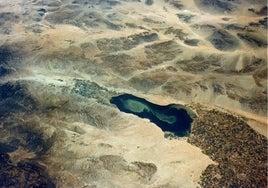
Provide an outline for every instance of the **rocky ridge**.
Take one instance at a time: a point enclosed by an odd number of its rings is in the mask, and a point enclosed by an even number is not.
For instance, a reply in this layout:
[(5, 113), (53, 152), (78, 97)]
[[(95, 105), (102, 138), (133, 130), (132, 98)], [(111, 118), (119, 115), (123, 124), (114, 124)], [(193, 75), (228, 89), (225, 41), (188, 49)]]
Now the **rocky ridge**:
[[(204, 0), (182, 1), (171, 0), (155, 1), (124, 0), (120, 1), (55, 0), (20, 1), (0, 2), (0, 73), (0, 94), (1, 164), (0, 175), (2, 186), (16, 186), (16, 181), (27, 186), (68, 187), (123, 187), (127, 185), (131, 187), (241, 187), (267, 187), (266, 153), (267, 139), (264, 135), (267, 128), (266, 118), (267, 110), (267, 7), (264, 1), (227, 1), (223, 0), (211, 1)], [(167, 136), (149, 122), (118, 111), (109, 101), (111, 97), (123, 93), (131, 93), (160, 104), (186, 102), (198, 115), (193, 124), (192, 133), (188, 139)], [(255, 127), (248, 123), (251, 119), (258, 121), (258, 117), (261, 121)], [(233, 115), (242, 111), (240, 115)]]

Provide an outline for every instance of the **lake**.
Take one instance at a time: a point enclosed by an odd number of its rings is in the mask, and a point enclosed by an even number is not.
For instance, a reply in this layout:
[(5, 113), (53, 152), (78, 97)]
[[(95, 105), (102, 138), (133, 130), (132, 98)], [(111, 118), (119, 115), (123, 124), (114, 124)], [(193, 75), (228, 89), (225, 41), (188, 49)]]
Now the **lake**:
[(195, 116), (194, 112), (185, 106), (178, 104), (171, 104), (164, 106), (155, 104), (148, 101), (142, 98), (140, 98), (130, 94), (121, 94), (123, 95), (116, 96), (111, 98), (110, 102), (116, 105), (119, 110), (124, 112), (133, 114), (139, 117), (148, 119), (160, 128), (165, 132), (170, 132), (177, 136), (181, 137), (188, 136), (191, 131), (191, 124)]

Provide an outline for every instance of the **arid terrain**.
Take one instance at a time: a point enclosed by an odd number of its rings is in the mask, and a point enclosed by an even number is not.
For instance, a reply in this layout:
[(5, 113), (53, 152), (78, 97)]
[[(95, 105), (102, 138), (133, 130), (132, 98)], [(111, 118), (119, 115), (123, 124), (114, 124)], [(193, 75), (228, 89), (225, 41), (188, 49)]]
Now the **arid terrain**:
[[(0, 0), (0, 187), (24, 187), (143, 188), (189, 188), (250, 187), (267, 188), (267, 182), (267, 0), (60, 0)], [(148, 120), (121, 111), (114, 105), (110, 103), (110, 98), (125, 93), (135, 95), (158, 105), (183, 104), (196, 113), (190, 135), (186, 137), (178, 137), (165, 132)]]

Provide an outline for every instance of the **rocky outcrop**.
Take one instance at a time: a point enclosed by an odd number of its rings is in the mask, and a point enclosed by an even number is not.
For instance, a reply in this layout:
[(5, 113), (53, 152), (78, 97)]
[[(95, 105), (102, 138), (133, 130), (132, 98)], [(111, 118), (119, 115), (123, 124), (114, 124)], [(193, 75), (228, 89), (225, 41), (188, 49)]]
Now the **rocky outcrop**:
[(175, 59), (177, 55), (183, 52), (182, 48), (174, 41), (166, 41), (162, 42), (156, 43), (149, 45), (145, 46), (145, 51), (147, 59), (156, 65), (159, 64), (163, 63), (165, 61), (169, 61)]
[[(45, 0), (23, 1), (11, 0), (0, 2), (0, 187), (162, 187), (266, 187), (267, 166), (266, 161), (267, 139), (260, 135), (266, 135), (267, 109), (267, 14), (266, 0), (193, 0), (188, 1), (174, 0), (153, 1), (129, 0)], [(169, 132), (164, 133), (150, 121), (119, 111), (110, 101), (111, 97), (127, 92), (158, 104), (183, 103), (197, 111), (198, 116), (194, 122), (189, 137), (180, 138)], [(158, 118), (172, 122), (174, 118), (164, 117), (157, 111)], [(244, 117), (237, 117), (234, 113), (241, 113)]]
[(238, 33), (237, 36), (244, 41), (249, 45), (252, 47), (260, 47), (264, 48), (267, 47), (267, 41), (264, 36), (257, 35), (252, 33)]
[(234, 11), (236, 7), (236, 3), (235, 1), (221, 0), (195, 0), (196, 5), (202, 10), (211, 12), (212, 13), (221, 13), (228, 12), (230, 13)]
[(30, 161), (22, 161), (17, 164), (18, 165), (13, 165), (10, 163), (8, 155), (6, 154), (1, 153), (0, 156), (1, 163), (0, 172), (0, 186), (3, 187), (13, 187), (17, 188), (22, 187), (40, 187), (55, 188), (56, 186), (44, 171), (44, 168), (38, 164), (35, 163)]
[(238, 47), (239, 43), (238, 39), (234, 36), (228, 33), (227, 31), (223, 30), (215, 30), (212, 35), (208, 37), (208, 39), (216, 49), (224, 51), (228, 51), (236, 49)]
[(127, 36), (129, 37), (114, 38), (110, 38), (100, 39), (96, 41), (97, 43), (98, 48), (102, 51), (107, 52), (112, 52), (124, 50), (129, 50), (143, 43), (150, 42), (154, 41), (158, 39), (158, 37), (156, 33), (143, 32), (138, 34)]
[(25, 85), (21, 84), (17, 82), (13, 83), (9, 82), (4, 84), (0, 85), (0, 114), (7, 114), (13, 112), (21, 112), (21, 111), (25, 112), (34, 110), (36, 107), (36, 102), (29, 94), (25, 88)]

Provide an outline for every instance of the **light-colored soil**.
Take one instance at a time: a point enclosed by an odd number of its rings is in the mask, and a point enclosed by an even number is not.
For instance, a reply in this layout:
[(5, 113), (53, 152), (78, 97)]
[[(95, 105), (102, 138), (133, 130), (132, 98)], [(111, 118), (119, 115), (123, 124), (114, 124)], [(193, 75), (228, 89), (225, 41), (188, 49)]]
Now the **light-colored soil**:
[[(121, 112), (114, 106), (108, 103), (110, 97), (123, 93), (129, 93), (160, 105), (175, 103), (193, 106), (192, 110), (196, 112), (195, 105), (205, 106), (207, 111), (216, 110), (242, 119), (254, 130), (267, 138), (267, 76), (262, 74), (267, 66), (267, 29), (264, 25), (252, 26), (251, 22), (257, 23), (266, 16), (246, 10), (253, 7), (257, 12), (263, 5), (256, 3), (252, 5), (247, 1), (240, 3), (234, 11), (216, 14), (196, 6), (194, 0), (184, 1), (155, 1), (152, 6), (146, 6), (143, 1), (120, 1), (119, 5), (109, 7), (105, 4), (78, 6), (79, 11), (74, 7), (69, 9), (64, 6), (72, 3), (67, 1), (52, 11), (48, 11), (54, 7), (41, 1), (12, 0), (7, 2), (0, 2), (0, 13), (6, 16), (0, 23), (0, 61), (2, 49), (10, 51), (12, 55), (11, 59), (0, 62), (0, 66), (9, 67), (11, 74), (1, 75), (0, 84), (11, 83), (19, 83), (25, 86), (28, 95), (36, 101), (36, 108), (30, 112), (23, 111), (0, 116), (4, 125), (12, 124), (42, 134), (51, 147), (38, 158), (37, 163), (43, 165), (57, 187), (146, 187), (150, 188), (165, 187), (199, 187), (202, 174), (209, 165), (217, 165), (213, 157), (204, 153), (205, 149), (191, 144), (184, 138), (165, 138), (163, 132), (148, 120)], [(9, 153), (10, 159), (14, 164), (24, 160), (33, 159), (39, 151), (31, 151), (24, 145), (15, 151)], [(102, 90), (82, 88), (86, 91), (75, 90), (78, 79), (86, 83), (96, 83)], [(228, 34), (219, 39), (219, 44), (209, 40), (211, 36), (223, 30), (238, 40), (237, 46), (231, 37), (226, 40)], [(198, 46), (190, 46), (185, 43), (185, 39), (198, 39)], [(177, 14), (194, 15), (188, 22), (179, 19)], [(225, 28), (231, 24), (239, 24), (246, 28), (242, 30)], [(175, 2), (181, 3), (185, 6), (180, 10), (171, 4)], [(48, 10), (43, 17), (39, 15), (41, 7)], [(244, 33), (249, 39), (239, 38), (238, 33)], [(1, 142), (8, 142), (9, 138), (3, 137)], [(0, 129), (5, 130), (6, 126), (1, 126)], [(18, 18), (9, 15), (17, 14)], [(225, 48), (232, 45), (232, 49)], [(68, 17), (69, 12), (72, 16)]]

